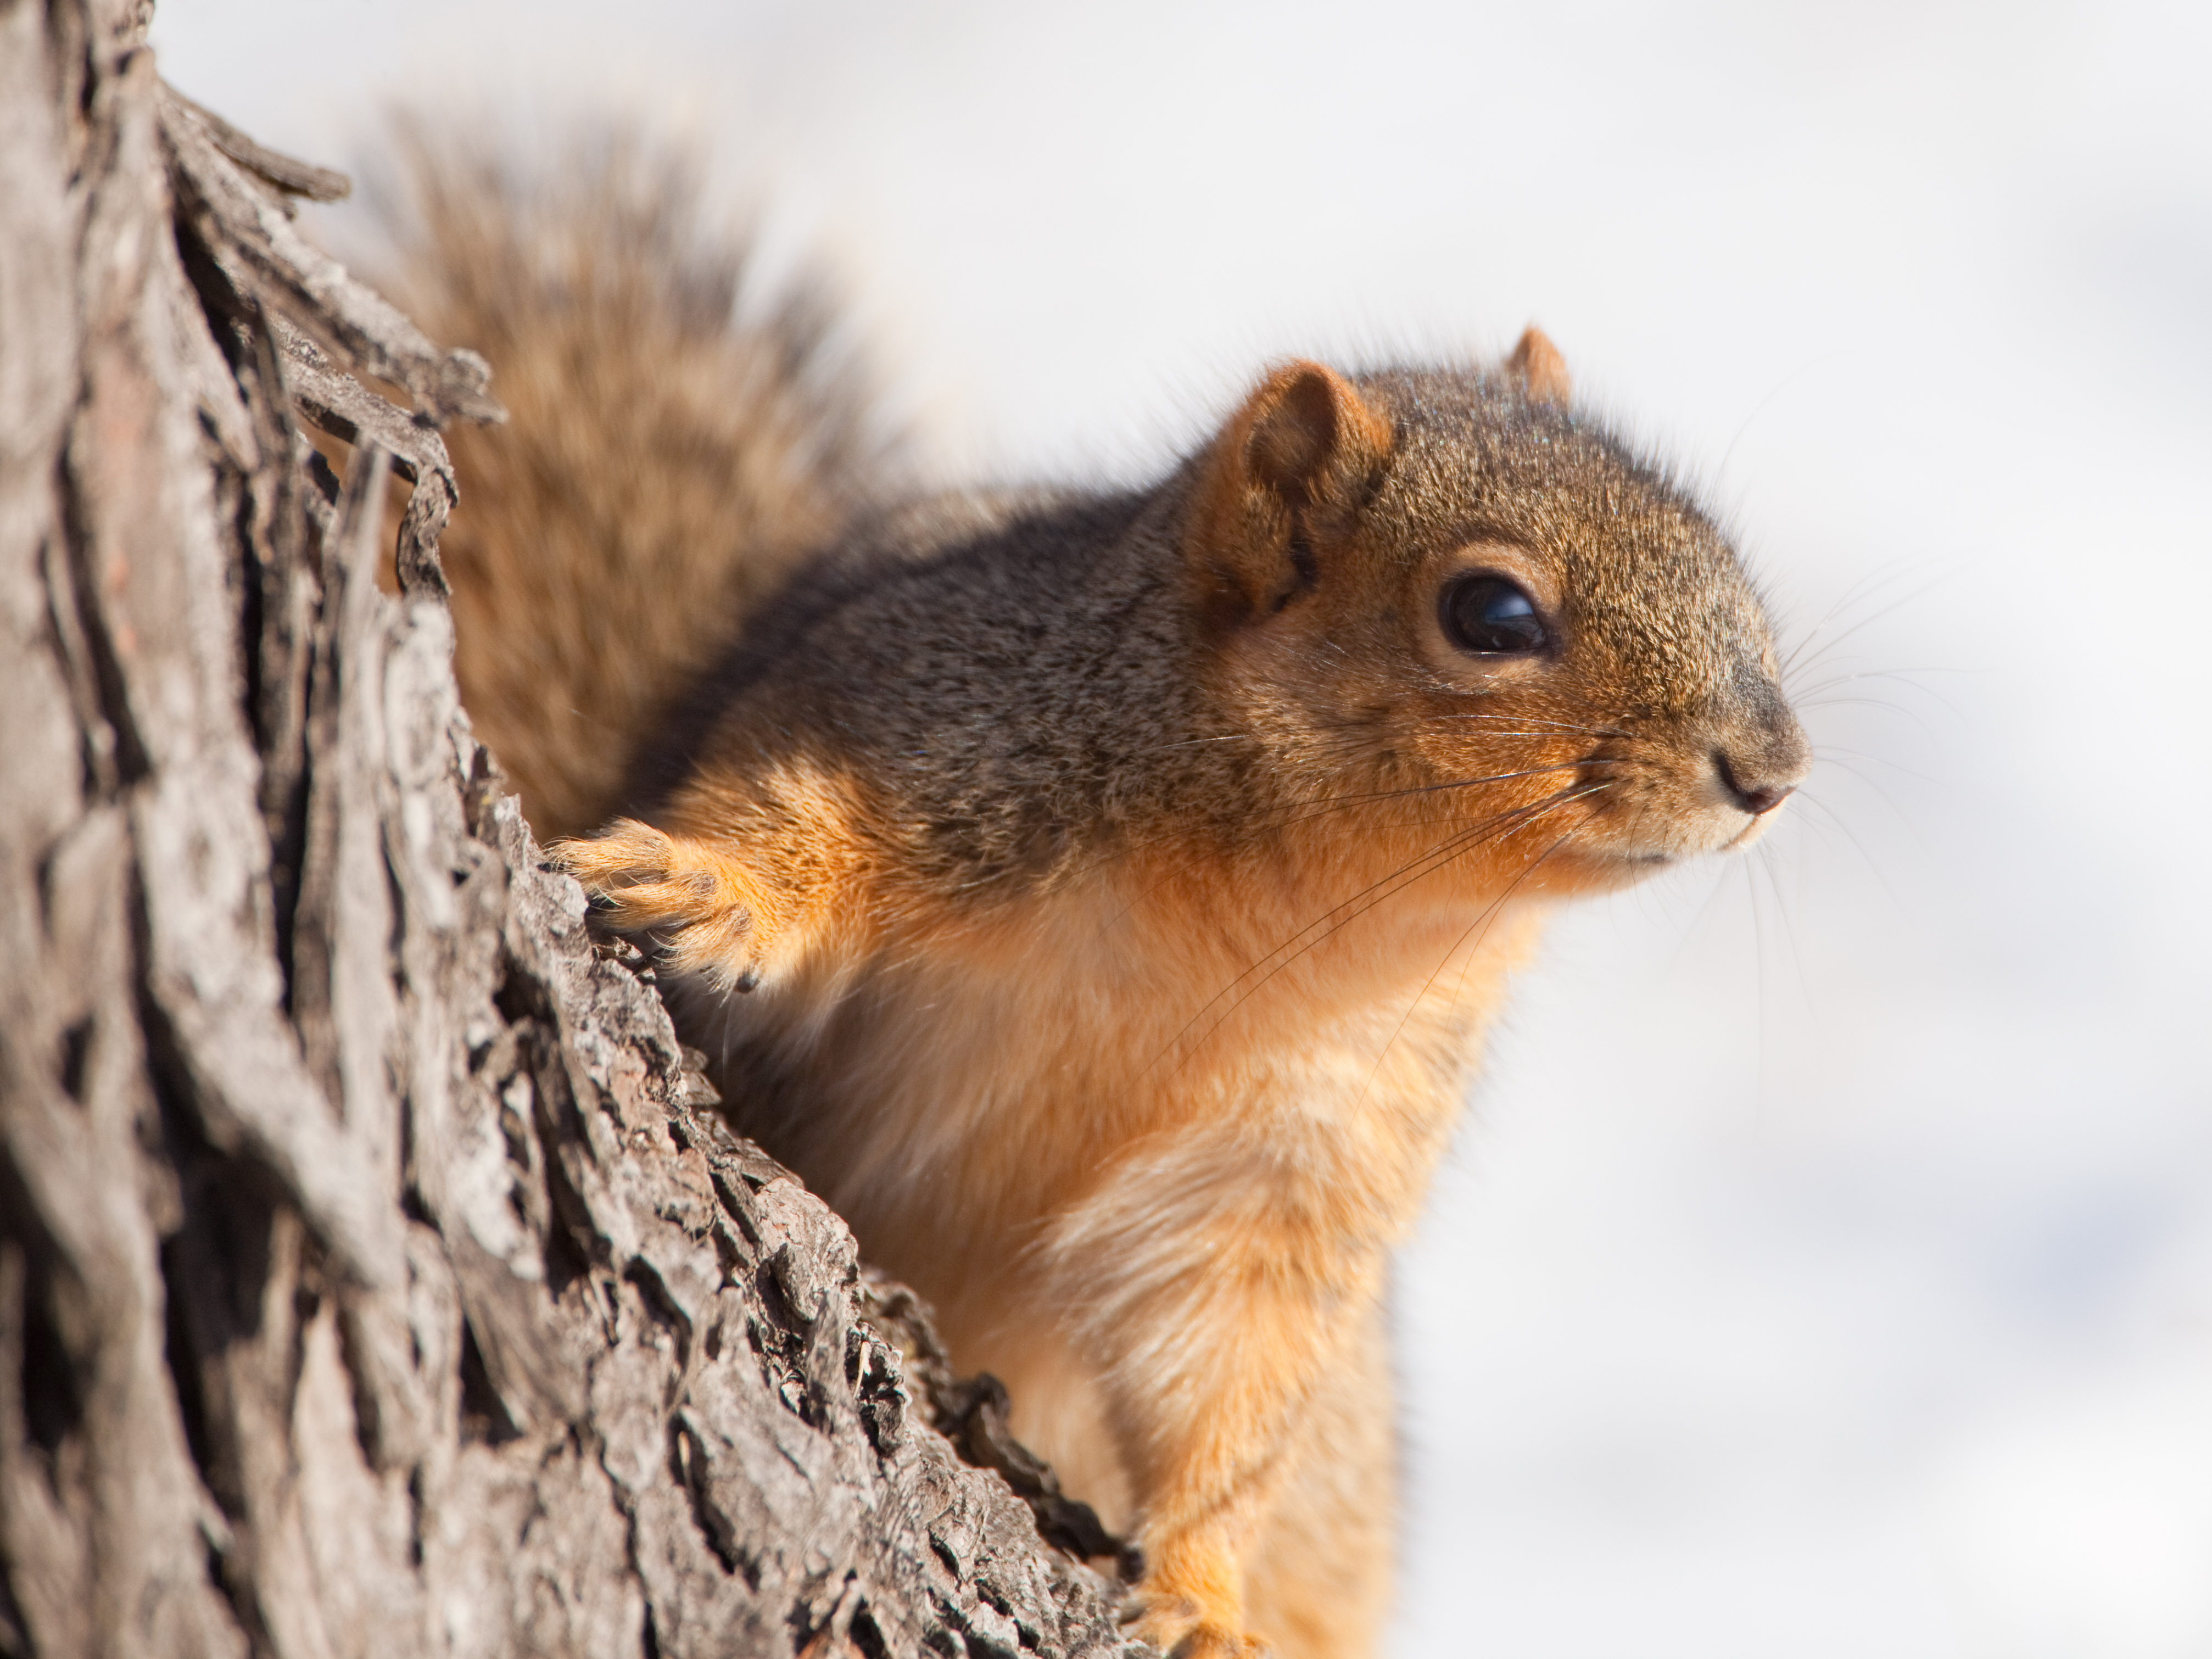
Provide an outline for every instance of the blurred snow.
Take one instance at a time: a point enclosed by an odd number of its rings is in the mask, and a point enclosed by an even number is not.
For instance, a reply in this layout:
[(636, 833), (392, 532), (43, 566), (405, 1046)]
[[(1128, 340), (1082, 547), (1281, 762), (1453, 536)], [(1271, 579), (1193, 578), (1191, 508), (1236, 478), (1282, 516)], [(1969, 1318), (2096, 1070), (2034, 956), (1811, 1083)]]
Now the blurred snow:
[(1599, 404), (1677, 457), (1731, 516), (1803, 656), (1796, 677), (1824, 760), (1806, 798), (1754, 856), (1565, 917), (1518, 1001), (1401, 1282), (1407, 1569), (1395, 1650), (1515, 1657), (2200, 1659), (2212, 1653), (2212, 1075), (2204, 1036), (2212, 658), (2199, 642), (2212, 595), (2212, 11), (2200, 5), (2061, 3), (1245, 5), (766, 4), (166, 0), (155, 35), (170, 77), (264, 140), (325, 161), (354, 156), (410, 63), (459, 101), (556, 128), (569, 109), (635, 110), (708, 143), (782, 261), (826, 250), (899, 368), (898, 395), (934, 424), (946, 470), (1140, 475), (1194, 436), (1269, 354), (1498, 349), (1538, 318)]

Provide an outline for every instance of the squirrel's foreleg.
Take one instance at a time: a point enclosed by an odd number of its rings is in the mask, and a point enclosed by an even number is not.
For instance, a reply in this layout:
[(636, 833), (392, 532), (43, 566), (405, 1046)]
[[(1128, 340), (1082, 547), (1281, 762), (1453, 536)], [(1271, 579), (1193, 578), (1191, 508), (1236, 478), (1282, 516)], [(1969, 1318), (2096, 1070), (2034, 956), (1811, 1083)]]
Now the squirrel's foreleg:
[(1143, 1635), (1180, 1655), (1222, 1659), (1264, 1652), (1243, 1631), (1243, 1565), (1283, 1475), (1304, 1449), (1297, 1438), (1310, 1400), (1349, 1345), (1370, 1330), (1385, 1261), (1299, 1179), (1270, 1181), (1268, 1153), (1223, 1134), (1210, 1144), (1142, 1152), (1055, 1228), (1049, 1248), (1055, 1279), (1082, 1285), (1077, 1334), (1102, 1370), (1114, 1426), (1135, 1486), (1145, 1562)]
[(762, 957), (779, 933), (787, 905), (719, 837), (673, 836), (643, 823), (624, 819), (594, 838), (559, 842), (549, 850), (556, 861), (578, 879), (599, 906), (600, 926), (651, 945), (676, 972), (703, 979), (720, 991), (750, 990), (758, 979)]
[(872, 862), (871, 845), (854, 827), (861, 819), (848, 785), (825, 770), (787, 762), (747, 777), (720, 765), (703, 766), (653, 823), (619, 818), (593, 837), (558, 842), (548, 849), (555, 861), (579, 880), (597, 903), (599, 925), (649, 947), (674, 975), (697, 979), (720, 993), (749, 992), (803, 953), (842, 894), (850, 894)]

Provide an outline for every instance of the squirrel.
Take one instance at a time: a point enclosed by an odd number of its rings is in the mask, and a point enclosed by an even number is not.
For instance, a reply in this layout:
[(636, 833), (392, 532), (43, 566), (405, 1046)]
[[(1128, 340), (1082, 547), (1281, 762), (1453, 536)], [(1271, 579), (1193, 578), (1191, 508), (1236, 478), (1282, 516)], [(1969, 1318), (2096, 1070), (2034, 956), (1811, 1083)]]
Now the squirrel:
[(1137, 1632), (1186, 1659), (1371, 1654), (1387, 1620), (1395, 1508), (1384, 1282), (1462, 1110), (1482, 1039), (1551, 907), (1753, 841), (1808, 769), (1763, 607), (1728, 538), (1680, 483), (1575, 404), (1560, 354), (1532, 326), (1504, 362), (1344, 372), (1310, 360), (1272, 368), (1205, 441), (1144, 489), (968, 491), (888, 506), (867, 500), (872, 454), (848, 387), (809, 366), (822, 338), (786, 317), (732, 321), (738, 258), (690, 230), (687, 189), (622, 161), (543, 192), (416, 154), (426, 220), (403, 286), (439, 336), (471, 340), (499, 368), (511, 426), (455, 438), (465, 501), (447, 536), (465, 703), (604, 927), (653, 955), (680, 1031), (710, 1056), (732, 1117), (847, 1218), (868, 1258), (929, 1298), (957, 1363), (1005, 1380), (1018, 1433), (1141, 1551)]

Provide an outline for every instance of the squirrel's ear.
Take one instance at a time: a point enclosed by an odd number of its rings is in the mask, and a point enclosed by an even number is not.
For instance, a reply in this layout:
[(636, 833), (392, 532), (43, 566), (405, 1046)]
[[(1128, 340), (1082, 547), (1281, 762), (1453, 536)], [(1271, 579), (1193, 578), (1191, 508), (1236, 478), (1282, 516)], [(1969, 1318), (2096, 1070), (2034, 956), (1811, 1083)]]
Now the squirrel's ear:
[(1563, 357), (1557, 348), (1541, 331), (1531, 325), (1525, 331), (1506, 363), (1507, 371), (1519, 384), (1528, 398), (1564, 408), (1571, 399), (1571, 384)]
[(1205, 470), (1192, 526), (1193, 550), (1224, 597), (1241, 613), (1262, 605), (1273, 610), (1314, 579), (1314, 542), (1346, 532), (1394, 446), (1393, 428), (1344, 376), (1316, 362), (1295, 362), (1273, 372), (1254, 392), (1223, 429)]
[(1392, 430), (1344, 377), (1318, 362), (1297, 362), (1273, 373), (1248, 400), (1230, 429), (1232, 438), (1242, 430), (1242, 459), (1249, 481), (1274, 493), (1292, 508), (1338, 501), (1360, 490), (1389, 453)]

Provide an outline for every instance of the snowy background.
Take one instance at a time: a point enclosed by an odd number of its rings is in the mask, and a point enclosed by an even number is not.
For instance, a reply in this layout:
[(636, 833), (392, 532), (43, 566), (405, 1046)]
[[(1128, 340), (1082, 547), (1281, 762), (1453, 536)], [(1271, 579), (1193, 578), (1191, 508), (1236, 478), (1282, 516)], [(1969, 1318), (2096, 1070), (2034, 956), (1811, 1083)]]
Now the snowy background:
[(567, 110), (633, 111), (709, 146), (727, 199), (763, 213), (770, 248), (831, 259), (946, 471), (1138, 477), (1194, 437), (1270, 355), (1504, 349), (1532, 317), (1553, 335), (1595, 404), (1681, 459), (1738, 528), (1793, 641), (1820, 769), (1760, 852), (1570, 916), (1522, 993), (1401, 1283), (1409, 1513), (1398, 1651), (1531, 1659), (2073, 1659), (2212, 1656), (2212, 1066), (2206, 1052), (2212, 682), (2212, 8), (2136, 3), (1306, 5), (781, 3), (164, 0), (155, 36), (166, 74), (258, 137), (323, 162), (356, 161), (410, 60), (455, 100), (557, 124)]

